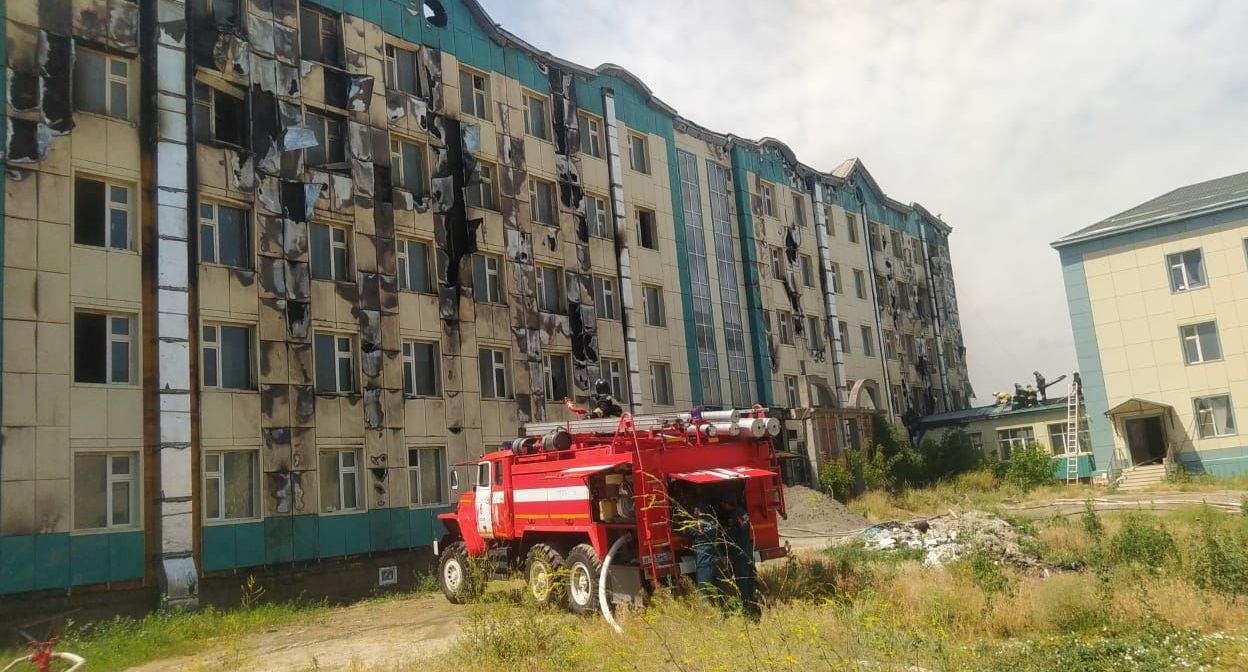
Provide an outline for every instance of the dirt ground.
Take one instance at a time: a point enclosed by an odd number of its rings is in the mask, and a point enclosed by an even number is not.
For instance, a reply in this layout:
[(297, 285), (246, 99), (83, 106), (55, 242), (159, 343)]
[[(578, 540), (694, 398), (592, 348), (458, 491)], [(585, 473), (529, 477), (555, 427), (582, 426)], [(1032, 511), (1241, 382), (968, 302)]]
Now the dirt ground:
[(440, 593), (409, 598), (366, 602), (335, 610), (326, 615), (305, 623), (254, 634), (236, 641), (223, 641), (213, 650), (197, 655), (157, 661), (132, 669), (136, 672), (169, 672), (221, 670), (247, 670), (251, 672), (302, 672), (306, 670), (364, 670), (373, 664), (399, 665), (427, 658), (445, 650), (460, 631), (458, 622), (464, 608), (450, 604)]
[(857, 532), (869, 526), (867, 520), (836, 500), (817, 490), (798, 485), (784, 487), (784, 494), (788, 519), (779, 520), (779, 529), (782, 539), (796, 548), (825, 546), (829, 539)]

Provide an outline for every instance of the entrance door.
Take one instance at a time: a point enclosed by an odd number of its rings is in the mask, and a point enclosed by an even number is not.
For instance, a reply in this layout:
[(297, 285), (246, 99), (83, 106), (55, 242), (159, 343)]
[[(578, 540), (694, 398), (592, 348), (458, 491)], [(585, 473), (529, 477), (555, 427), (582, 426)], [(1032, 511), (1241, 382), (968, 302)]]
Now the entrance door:
[(485, 538), (493, 537), (493, 520), (491, 462), (486, 461), (478, 463), (474, 497), (474, 502), (478, 533)]
[(1125, 420), (1125, 425), (1127, 444), (1134, 467), (1149, 464), (1160, 463), (1165, 456), (1165, 437), (1160, 415), (1142, 418), (1134, 418)]

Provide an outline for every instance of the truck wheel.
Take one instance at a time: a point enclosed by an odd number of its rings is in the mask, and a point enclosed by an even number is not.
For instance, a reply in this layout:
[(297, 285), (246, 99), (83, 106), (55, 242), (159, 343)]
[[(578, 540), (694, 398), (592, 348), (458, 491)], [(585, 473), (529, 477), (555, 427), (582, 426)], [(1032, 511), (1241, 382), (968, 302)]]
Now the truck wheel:
[(565, 565), (563, 556), (548, 544), (535, 544), (528, 552), (525, 565), (525, 574), (529, 595), (539, 605), (551, 605), (557, 603), (564, 593), (564, 581)]
[(480, 594), (483, 587), (482, 582), (474, 571), (465, 545), (461, 540), (448, 545), (443, 549), (439, 563), (439, 583), (446, 598), (453, 604), (463, 604)]
[(598, 584), (602, 566), (592, 546), (588, 544), (580, 544), (573, 548), (567, 557), (568, 575), (566, 590), (567, 596), (566, 604), (570, 611), (579, 614), (587, 614), (595, 612), (599, 608)]

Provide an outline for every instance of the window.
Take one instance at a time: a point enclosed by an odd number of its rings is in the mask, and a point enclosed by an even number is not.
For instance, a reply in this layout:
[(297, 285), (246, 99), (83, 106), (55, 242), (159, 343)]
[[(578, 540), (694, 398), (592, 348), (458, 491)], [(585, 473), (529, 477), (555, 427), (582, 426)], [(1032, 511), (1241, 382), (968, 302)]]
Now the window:
[(478, 72), (461, 69), (459, 75), (461, 106), (463, 112), (487, 120), (491, 119), (489, 108), (488, 77)]
[(968, 435), (972, 447), (977, 451), (983, 453), (983, 442), (982, 433), (976, 432)]
[(348, 234), (346, 228), (314, 223), (311, 226), (311, 255), (312, 277), (325, 280), (346, 281), (350, 279)]
[(134, 215), (132, 189), (127, 185), (80, 176), (75, 178), (75, 219), (74, 242), (78, 244), (127, 250), (133, 249), (132, 232)]
[(644, 310), (644, 318), (647, 325), (660, 327), (665, 326), (665, 315), (663, 295), (663, 288), (655, 286), (643, 286), (642, 290)]
[(902, 258), (904, 251), (902, 241), (902, 235), (899, 231), (891, 230), (889, 231), (892, 249), (892, 253), (895, 258)]
[(560, 355), (548, 355), (544, 358), (545, 380), (545, 395), (547, 401), (561, 402), (563, 399), (571, 396), (571, 388), (569, 382), (571, 378), (570, 363), (570, 357), (564, 353)]
[(526, 95), (524, 113), (525, 133), (543, 140), (550, 140), (550, 135), (545, 100), (539, 97), (531, 95)]
[(834, 209), (830, 206), (824, 206), (824, 210), (827, 229), (829, 236), (834, 238), (836, 235), (836, 231), (834, 215)]
[(841, 350), (843, 353), (848, 354), (851, 352), (851, 347), (850, 340), (848, 336), (848, 324), (844, 321), (838, 321), (838, 329), (840, 338)]
[(772, 333), (773, 328), (771, 315), (771, 311), (767, 309), (763, 309), (762, 312), (763, 324), (765, 332), (768, 334)]
[(485, 303), (504, 304), (501, 270), (501, 258), (494, 256), (478, 254), (473, 256), (473, 275), (474, 281), (473, 290), (474, 300), (479, 303)]
[(792, 314), (786, 311), (777, 311), (776, 316), (780, 343), (786, 345), (793, 345), (792, 326)]
[(879, 225), (875, 222), (868, 221), (868, 227), (869, 243), (872, 250), (877, 251), (883, 251), (884, 244), (883, 239), (880, 233)]
[(858, 225), (856, 216), (847, 213), (846, 217), (847, 221), (846, 228), (848, 238), (850, 242), (855, 244), (859, 242), (859, 238)]
[(402, 345), (402, 357), (404, 394), (409, 397), (439, 397), (439, 364), (438, 347), (436, 343), (417, 341), (405, 341)]
[(642, 247), (649, 249), (658, 249), (657, 232), (654, 212), (640, 207), (635, 207), (634, 211), (638, 235), (638, 239)]
[(431, 447), (429, 448), (409, 448), (408, 455), (409, 491), (411, 504), (417, 506), (432, 506), (442, 504), (446, 501), (445, 488), (446, 456), (444, 447)]
[(1198, 434), (1199, 438), (1209, 438), (1232, 435), (1236, 434), (1236, 430), (1231, 401), (1231, 397), (1227, 395), (1218, 395), (1193, 399)]
[(897, 292), (896, 294), (898, 307), (903, 310), (907, 311), (911, 310), (910, 289), (906, 283), (902, 282), (897, 282)]
[(622, 360), (605, 358), (601, 360), (601, 365), (604, 376), (610, 387), (612, 396), (618, 400), (624, 400), (627, 398), (625, 381), (624, 365)]
[(823, 336), (819, 318), (808, 315), (806, 333), (810, 348), (817, 351), (823, 349)]
[(808, 287), (814, 287), (814, 271), (812, 258), (808, 255), (800, 255), (800, 265), (803, 284)]
[(670, 363), (651, 363), (650, 369), (653, 403), (657, 405), (667, 406), (674, 404), (673, 397), (671, 371)]
[(104, 115), (123, 120), (129, 120), (130, 60), (116, 57), (85, 49), (78, 49), (75, 56), (73, 92), (75, 110)]
[(529, 178), (530, 216), (532, 221), (546, 225), (556, 225), (555, 210), (554, 187), (552, 183), (531, 177)]
[(355, 390), (355, 362), (353, 337), (329, 333), (317, 333), (314, 337), (315, 379), (316, 391), (322, 393), (348, 393)]
[(389, 43), (385, 47), (385, 71), (384, 75), (386, 88), (390, 90), (399, 90), (414, 96), (421, 95), (416, 52)]
[(430, 245), (426, 242), (397, 238), (396, 245), (398, 279), (399, 289), (422, 293), (433, 293), (433, 282)]
[(604, 199), (587, 193), (585, 197), (586, 218), (591, 236), (607, 239), (614, 239), (614, 228)]
[(772, 277), (777, 280), (783, 280), (783, 255), (782, 250), (778, 247), (772, 246), (769, 251)]
[(785, 392), (789, 408), (799, 408), (799, 385), (797, 376), (787, 375), (784, 378)]
[(1220, 360), (1222, 356), (1216, 323), (1212, 321), (1197, 324), (1181, 326), (1180, 331), (1183, 346), (1185, 363), (1189, 365), (1205, 362)]
[(481, 397), (485, 399), (505, 399), (509, 397), (509, 353), (505, 350), (489, 348), (480, 348), (479, 353), (479, 366)]
[(774, 193), (774, 189), (772, 185), (765, 183), (761, 187), (761, 194), (763, 205), (763, 214), (769, 217), (775, 217)]
[(1170, 283), (1172, 292), (1182, 292), (1207, 287), (1207, 279), (1204, 272), (1202, 252), (1199, 248), (1179, 253), (1167, 255), (1166, 260), (1170, 275)]
[(391, 159), (391, 172), (393, 184), (412, 193), (418, 199), (426, 195), (430, 182), (427, 170), (426, 150), (423, 144), (410, 142), (398, 139), (392, 139), (390, 143)]
[(868, 357), (874, 357), (874, 340), (872, 328), (866, 325), (860, 325), (860, 331), (863, 350), (863, 354)]
[(208, 0), (206, 4), (213, 17), (213, 19), (218, 26), (239, 26), (240, 4), (241, 0)]
[(830, 264), (830, 270), (832, 289), (835, 294), (843, 294), (843, 288), (841, 278), (839, 263), (834, 262)]
[(550, 313), (565, 314), (567, 309), (562, 279), (562, 271), (556, 268), (539, 266), (537, 270), (537, 301), (539, 310)]
[(250, 224), (250, 211), (208, 202), (201, 202), (200, 207), (201, 236), (200, 241), (201, 260), (208, 263), (215, 263), (238, 268), (251, 269), (252, 263)]
[(599, 158), (603, 158), (602, 147), (602, 130), (601, 123), (597, 117), (590, 116), (584, 112), (579, 112), (578, 115), (581, 152)]
[(855, 287), (855, 292), (858, 299), (864, 300), (867, 298), (866, 294), (865, 275), (863, 271), (859, 269), (854, 269), (853, 271)]
[(797, 192), (792, 193), (793, 211), (793, 215), (795, 224), (800, 227), (806, 227), (806, 219), (804, 214), (803, 199), (802, 195)]
[(203, 494), (204, 518), (209, 521), (248, 519), (259, 517), (257, 503), (259, 499), (258, 454), (255, 450), (243, 451), (219, 451), (206, 452), (204, 456), (204, 490)]
[(914, 336), (909, 334), (902, 334), (901, 339), (902, 348), (901, 352), (905, 354), (909, 362), (913, 363), (915, 361), (916, 353), (916, 344)]
[(495, 173), (494, 163), (477, 160), (479, 183), (468, 185), (465, 189), (466, 200), (469, 206), (482, 209), (497, 211), (498, 207), (495, 195), (494, 179)]
[(128, 384), (137, 382), (136, 363), (133, 355), (135, 339), (134, 329), (135, 319), (131, 316), (76, 311), (74, 315), (74, 363), (75, 383)]
[(648, 139), (643, 136), (633, 134), (629, 134), (628, 139), (629, 145), (630, 167), (635, 171), (643, 173), (650, 173), (648, 153)]
[(345, 146), (345, 123), (342, 118), (310, 111), (305, 111), (305, 125), (313, 132), (318, 145), (305, 149), (305, 161), (310, 166), (329, 166), (335, 164), (342, 164), (346, 163)]
[(247, 107), (244, 98), (222, 91), (199, 82), (195, 82), (194, 87), (195, 121), (196, 140), (202, 142), (216, 141), (239, 147), (247, 147)]
[(897, 359), (896, 340), (894, 332), (887, 330), (883, 330), (884, 342), (884, 354), (887, 359)]
[[(1066, 454), (1066, 433), (1067, 423), (1061, 422), (1047, 425), (1047, 429), (1049, 437), (1050, 448), (1053, 454), (1058, 455)], [(1077, 450), (1071, 452), (1079, 452)]]
[(138, 480), (137, 453), (81, 453), (74, 456), (74, 482), (72, 487), (74, 500), (74, 528), (79, 530), (137, 526), (138, 522)]
[(999, 456), (1002, 461), (1008, 461), (1013, 451), (1025, 447), (1029, 444), (1034, 442), (1034, 430), (1030, 427), (1017, 428), (998, 430), (997, 432), (999, 452)]
[(320, 453), (320, 495), (323, 512), (330, 513), (360, 510), (363, 506), (360, 495), (361, 485), (359, 462), (359, 452), (354, 450), (329, 450)]
[(617, 319), (617, 311), (615, 291), (615, 283), (613, 279), (600, 276), (593, 276), (592, 282), (595, 304), (597, 308), (597, 318), (613, 320)]
[(912, 261), (916, 264), (923, 264), (924, 260), (922, 241), (916, 237), (910, 240), (912, 248)]
[(250, 328), (243, 326), (217, 325), (204, 325), (202, 329), (201, 348), (201, 366), (203, 385), (207, 387), (230, 389), (254, 389), (252, 345), (252, 333)]
[(310, 3), (304, 2), (300, 10), (300, 23), (301, 57), (306, 60), (316, 61), (334, 66), (341, 66), (341, 38), (339, 28), (339, 16)]

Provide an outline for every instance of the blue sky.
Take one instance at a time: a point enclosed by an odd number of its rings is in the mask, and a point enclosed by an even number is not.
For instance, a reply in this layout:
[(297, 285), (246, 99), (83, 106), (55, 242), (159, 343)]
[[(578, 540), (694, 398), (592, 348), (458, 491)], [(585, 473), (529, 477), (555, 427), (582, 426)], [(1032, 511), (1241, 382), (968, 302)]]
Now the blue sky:
[(889, 195), (904, 202), (917, 201), (955, 227), (952, 250), (973, 383), (982, 403), (1038, 368), (1052, 378), (1076, 365), (1058, 259), (1048, 242), (1181, 185), (1248, 170), (1248, 3), (1210, 0), (1085, 2), (1062, 0), (1041, 3), (897, 0), (839, 1), (584, 0), (580, 2), (482, 0), (494, 20), (539, 48), (587, 66), (613, 61), (635, 73), (680, 113), (709, 128), (748, 137), (777, 136), (793, 148), (804, 163), (829, 170), (845, 158), (859, 156)]

